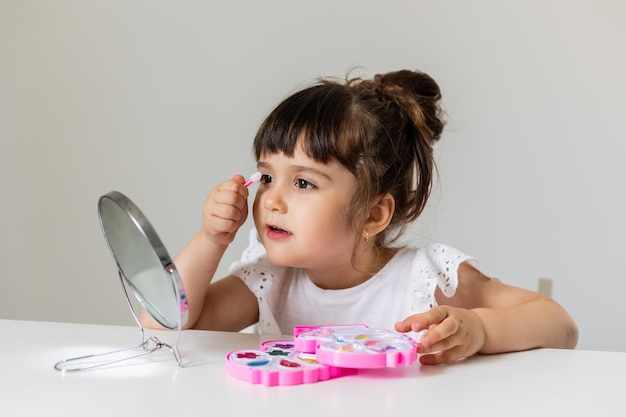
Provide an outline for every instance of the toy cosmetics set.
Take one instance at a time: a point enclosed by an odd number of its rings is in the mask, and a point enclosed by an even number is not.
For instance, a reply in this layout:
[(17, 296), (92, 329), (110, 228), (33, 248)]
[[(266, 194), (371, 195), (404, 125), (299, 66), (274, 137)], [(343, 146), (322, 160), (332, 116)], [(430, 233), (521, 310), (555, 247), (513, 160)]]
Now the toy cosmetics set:
[(238, 350), (228, 353), (226, 357), (227, 372), (237, 379), (268, 386), (283, 385), (294, 385), (318, 382), (342, 376), (357, 374), (359, 369), (385, 368), (410, 365), (417, 359), (417, 343), (407, 335), (383, 329), (374, 329), (362, 324), (350, 325), (295, 326), (293, 340), (271, 340), (262, 343), (259, 350)]

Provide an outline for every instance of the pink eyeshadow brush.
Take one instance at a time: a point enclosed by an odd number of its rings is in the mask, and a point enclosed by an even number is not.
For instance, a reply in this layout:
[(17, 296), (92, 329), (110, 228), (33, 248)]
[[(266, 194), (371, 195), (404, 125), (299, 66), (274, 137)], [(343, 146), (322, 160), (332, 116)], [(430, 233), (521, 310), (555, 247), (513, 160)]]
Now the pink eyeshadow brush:
[(251, 186), (251, 185), (260, 181), (262, 177), (262, 174), (259, 172), (255, 172), (257, 173), (252, 174), (250, 178), (244, 183), (244, 186), (247, 187)]

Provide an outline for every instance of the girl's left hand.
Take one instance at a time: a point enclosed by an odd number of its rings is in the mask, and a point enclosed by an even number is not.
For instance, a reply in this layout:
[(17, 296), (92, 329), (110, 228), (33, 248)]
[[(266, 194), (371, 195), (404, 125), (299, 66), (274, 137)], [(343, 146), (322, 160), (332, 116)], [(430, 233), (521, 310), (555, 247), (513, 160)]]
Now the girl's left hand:
[(395, 329), (400, 332), (412, 331), (417, 332), (426, 331), (421, 337), (418, 344), (418, 351), (421, 363), (431, 365), (446, 363), (469, 357), (480, 351), (485, 341), (485, 330), (483, 322), (476, 312), (466, 309), (443, 305), (432, 308), (427, 312), (411, 316), (395, 324)]

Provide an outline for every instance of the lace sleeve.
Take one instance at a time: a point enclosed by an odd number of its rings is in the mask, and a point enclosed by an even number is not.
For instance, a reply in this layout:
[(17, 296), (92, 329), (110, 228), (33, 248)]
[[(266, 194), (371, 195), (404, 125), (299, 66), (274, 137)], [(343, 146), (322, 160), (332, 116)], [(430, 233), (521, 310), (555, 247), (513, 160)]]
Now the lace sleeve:
[(452, 297), (455, 293), (458, 286), (458, 271), (459, 265), (466, 260), (476, 266), (475, 259), (452, 247), (442, 244), (436, 243), (432, 243), (424, 246), (417, 250), (412, 269), (411, 288), (416, 297), (416, 303), (411, 310), (412, 313), (423, 312), (436, 305), (435, 294), (435, 290), (437, 285), (446, 297)]
[(451, 297), (455, 294), (458, 284), (458, 269), (460, 264), (465, 261), (469, 261), (472, 265), (476, 266), (476, 260), (471, 257), (452, 247), (442, 244), (434, 243), (429, 244), (424, 247), (425, 252), (431, 263), (438, 287), (446, 297)]

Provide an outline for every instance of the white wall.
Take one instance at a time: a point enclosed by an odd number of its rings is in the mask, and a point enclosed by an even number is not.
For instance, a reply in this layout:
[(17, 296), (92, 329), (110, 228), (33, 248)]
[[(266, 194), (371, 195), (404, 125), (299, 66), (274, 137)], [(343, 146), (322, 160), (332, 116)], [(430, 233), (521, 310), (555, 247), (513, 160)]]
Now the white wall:
[[(96, 209), (98, 196), (114, 189), (124, 192), (143, 209), (174, 256), (199, 226), (201, 205), (211, 187), (236, 173), (249, 174), (254, 169), (250, 143), (260, 120), (280, 99), (319, 75), (340, 75), (357, 65), (363, 75), (403, 68), (422, 69), (440, 81), (448, 114), (448, 130), (438, 148), (440, 183), (427, 211), (413, 231), (412, 239), (444, 241), (478, 257), (484, 270), (516, 285), (536, 290), (539, 276), (554, 279), (553, 296), (570, 310), (581, 328), (580, 349), (626, 350), (626, 304), (622, 265), (626, 206), (622, 182), (626, 178), (624, 121), (626, 114), (626, 6), (619, 0), (435, 1), (251, 1), (1, 0), (0, 5), (0, 189), (3, 197), (0, 221), (0, 318), (131, 324), (112, 261), (99, 228)], [(222, 272), (246, 243), (244, 232), (227, 253)]]

